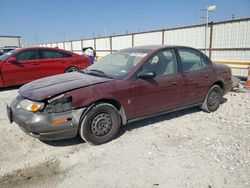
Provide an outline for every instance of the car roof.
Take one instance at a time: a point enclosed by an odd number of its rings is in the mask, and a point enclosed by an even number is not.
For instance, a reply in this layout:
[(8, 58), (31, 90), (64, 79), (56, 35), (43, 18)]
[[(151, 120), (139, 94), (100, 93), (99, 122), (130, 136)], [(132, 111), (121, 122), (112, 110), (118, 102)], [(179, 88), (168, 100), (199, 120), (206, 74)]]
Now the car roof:
[(128, 48), (129, 49), (144, 49), (152, 51), (155, 51), (166, 48), (192, 48), (187, 46), (171, 45), (142, 45), (144, 46), (139, 46)]
[(22, 49), (54, 49), (65, 50), (63, 49), (62, 49), (55, 47), (54, 48), (50, 47), (40, 47), (32, 46), (34, 47), (29, 47), (19, 48)]
[(41, 49), (45, 49), (54, 50), (61, 51), (73, 54), (75, 54), (75, 53), (70, 51), (55, 47), (54, 48), (50, 47), (38, 47), (34, 46), (32, 47), (19, 48), (16, 50), (21, 51), (26, 50)]

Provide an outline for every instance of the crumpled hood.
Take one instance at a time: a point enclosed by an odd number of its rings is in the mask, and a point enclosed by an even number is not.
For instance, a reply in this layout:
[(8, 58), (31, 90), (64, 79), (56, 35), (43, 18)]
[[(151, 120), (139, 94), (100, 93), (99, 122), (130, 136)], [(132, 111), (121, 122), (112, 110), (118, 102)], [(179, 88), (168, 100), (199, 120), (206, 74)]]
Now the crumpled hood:
[(19, 94), (25, 98), (36, 101), (40, 101), (71, 90), (92, 85), (109, 81), (113, 80), (112, 79), (83, 74), (84, 73), (74, 72), (73, 73), (69, 73), (52, 76), (33, 81), (23, 86), (18, 90)]

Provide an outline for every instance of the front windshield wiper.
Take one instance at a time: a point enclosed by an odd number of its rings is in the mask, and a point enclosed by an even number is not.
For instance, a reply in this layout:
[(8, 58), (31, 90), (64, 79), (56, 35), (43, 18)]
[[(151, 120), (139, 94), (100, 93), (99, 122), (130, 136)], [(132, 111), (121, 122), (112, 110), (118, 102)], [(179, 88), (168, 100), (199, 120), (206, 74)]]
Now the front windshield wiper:
[(100, 70), (94, 69), (89, 69), (91, 70), (87, 69), (84, 69), (84, 73), (86, 73), (92, 75), (104, 77), (113, 79), (113, 77)]

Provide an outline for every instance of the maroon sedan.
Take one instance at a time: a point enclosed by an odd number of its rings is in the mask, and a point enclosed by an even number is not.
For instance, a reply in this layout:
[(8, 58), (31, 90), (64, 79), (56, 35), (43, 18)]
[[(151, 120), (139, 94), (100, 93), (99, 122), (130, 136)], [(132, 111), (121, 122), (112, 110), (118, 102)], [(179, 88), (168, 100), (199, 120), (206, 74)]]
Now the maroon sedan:
[(102, 144), (115, 138), (119, 130), (120, 126), (139, 119), (146, 118), (180, 109), (196, 106), (200, 106), (204, 111), (211, 112), (216, 111), (220, 104), (222, 96), (230, 89), (232, 84), (231, 77), (231, 71), (229, 67), (225, 65), (218, 65), (211, 62), (208, 57), (199, 51), (192, 48), (179, 46), (143, 46), (121, 50), (106, 57), (83, 71), (59, 75), (37, 80), (25, 85), (19, 89), (19, 94), (15, 100), (7, 107), (8, 115), (11, 122), (16, 122), (23, 131), (36, 138), (43, 140), (53, 140), (74, 137), (79, 133), (83, 140), (91, 144)]
[(70, 72), (88, 67), (90, 65), (90, 61), (87, 56), (83, 56), (67, 51), (56, 48), (32, 47), (34, 48), (27, 48), (15, 49), (8, 52), (0, 56), (0, 87), (4, 87), (17, 85), (21, 85), (40, 78), (49, 76), (59, 74), (66, 72)]

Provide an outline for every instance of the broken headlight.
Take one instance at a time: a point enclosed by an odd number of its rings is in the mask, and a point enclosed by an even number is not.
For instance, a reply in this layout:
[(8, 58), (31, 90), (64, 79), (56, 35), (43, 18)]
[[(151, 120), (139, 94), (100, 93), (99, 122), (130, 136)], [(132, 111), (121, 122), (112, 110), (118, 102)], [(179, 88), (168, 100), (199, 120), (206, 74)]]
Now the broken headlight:
[(68, 111), (71, 109), (71, 105), (72, 97), (69, 97), (65, 98), (64, 95), (60, 95), (60, 96), (55, 97), (48, 100), (48, 104), (46, 106), (45, 111), (48, 113), (58, 113)]

